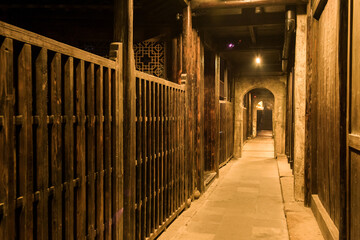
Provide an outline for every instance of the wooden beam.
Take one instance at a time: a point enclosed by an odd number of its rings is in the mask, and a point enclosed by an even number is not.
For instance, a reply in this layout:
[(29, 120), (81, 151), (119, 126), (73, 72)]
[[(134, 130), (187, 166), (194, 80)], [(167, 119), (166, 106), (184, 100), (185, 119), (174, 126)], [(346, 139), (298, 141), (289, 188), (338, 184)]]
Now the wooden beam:
[(265, 25), (277, 25), (285, 23), (285, 16), (283, 12), (277, 13), (262, 13), (256, 14), (249, 12), (244, 12), (243, 14), (231, 15), (212, 16), (211, 18), (205, 15), (194, 17), (194, 26), (200, 29), (209, 29), (229, 27), (254, 26)]
[(253, 26), (250, 26), (248, 27), (252, 43), (255, 44), (256, 44), (256, 36), (255, 31)]
[(246, 1), (247, 2), (240, 0), (219, 2), (215, 0), (210, 0), (205, 2), (197, 0), (193, 1), (192, 0), (191, 6), (194, 11), (196, 11), (210, 9), (217, 8), (215, 9), (237, 8), (250, 8), (262, 6), (287, 5), (301, 5), (306, 4), (309, 2), (306, 0), (254, 0), (250, 2)]
[[(119, 136), (119, 148), (123, 147), (123, 151), (117, 152), (120, 156), (120, 167), (122, 171), (117, 173), (116, 179), (118, 178), (122, 179), (122, 173), (124, 181), (119, 183), (119, 193), (115, 195), (120, 197), (118, 206), (123, 205), (123, 210), (118, 208), (113, 221), (119, 221), (119, 226), (114, 234), (116, 239), (125, 239), (130, 240), (135, 239), (135, 205), (136, 183), (136, 168), (135, 164), (136, 152), (136, 127), (135, 123), (136, 111), (136, 103), (135, 68), (133, 46), (133, 0), (114, 0), (114, 39), (117, 43), (111, 45), (111, 51), (117, 53), (118, 71), (117, 81), (118, 85), (114, 87), (119, 93), (123, 100), (123, 106), (120, 99), (117, 99), (118, 108), (114, 114), (118, 117), (117, 122), (122, 130), (123, 137)], [(126, 115), (126, 119), (121, 117)], [(123, 152), (123, 162), (121, 155)]]

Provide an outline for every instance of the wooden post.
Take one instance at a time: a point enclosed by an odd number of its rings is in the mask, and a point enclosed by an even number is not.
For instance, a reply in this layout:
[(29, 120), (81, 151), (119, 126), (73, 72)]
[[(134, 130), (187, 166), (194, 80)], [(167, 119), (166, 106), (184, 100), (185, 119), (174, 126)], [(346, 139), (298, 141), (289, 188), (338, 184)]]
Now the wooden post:
[(187, 187), (188, 187), (187, 191), (188, 207), (191, 200), (189, 200), (193, 192), (193, 162), (194, 136), (193, 127), (192, 123), (194, 118), (191, 105), (192, 105), (192, 95), (193, 77), (191, 71), (191, 59), (193, 54), (192, 51), (192, 28), (191, 9), (188, 5), (183, 12), (183, 67), (183, 73), (186, 73), (187, 77), (186, 82), (186, 116), (187, 118), (185, 127), (188, 131), (185, 131), (186, 137), (186, 147), (185, 147), (187, 166), (187, 174), (188, 182)]
[(313, 143), (312, 142), (311, 134), (315, 134), (315, 132), (311, 132), (311, 127), (313, 119), (312, 112), (312, 107), (311, 102), (313, 93), (311, 88), (313, 79), (312, 74), (313, 73), (312, 62), (313, 53), (312, 50), (313, 46), (312, 41), (312, 26), (313, 18), (311, 12), (311, 7), (309, 3), (307, 9), (308, 10), (307, 21), (307, 41), (306, 58), (307, 65), (306, 88), (306, 99), (305, 122), (305, 144), (304, 149), (305, 147), (304, 164), (304, 175), (305, 179), (304, 190), (304, 196), (305, 194), (304, 202), (306, 206), (309, 206), (311, 201), (311, 173), (312, 151), (311, 151)]
[(66, 119), (64, 130), (65, 141), (64, 152), (64, 157), (65, 161), (63, 166), (65, 169), (65, 173), (64, 178), (67, 183), (64, 187), (65, 192), (64, 215), (65, 222), (63, 227), (65, 228), (64, 235), (66, 239), (74, 239), (74, 209), (73, 202), (74, 196), (72, 180), (73, 180), (74, 170), (73, 168), (74, 164), (74, 133), (72, 117), (73, 117), (74, 104), (73, 100), (74, 92), (74, 71), (73, 58), (69, 57), (65, 62), (64, 71), (64, 108)]
[[(32, 73), (31, 50), (31, 46), (25, 43), (19, 56), (18, 65), (18, 97), (19, 115), (23, 116), (24, 121), (19, 134), (19, 166), (20, 166), (18, 175), (19, 177), (19, 195), (24, 196), (24, 207), (21, 213), (19, 221), (19, 239), (32, 239), (27, 236), (32, 236), (33, 232), (33, 202), (31, 197), (33, 190), (33, 164), (32, 121), (31, 123), (32, 117)], [(58, 205), (60, 199), (55, 199), (56, 213), (53, 214), (53, 233), (55, 236), (59, 234), (59, 225), (61, 222), (61, 215), (57, 214), (57, 213), (61, 213), (61, 206)], [(59, 142), (53, 141), (52, 143), (58, 146), (51, 148), (55, 150), (51, 153), (53, 162), (61, 163), (61, 159), (57, 158), (59, 153), (56, 150), (60, 150)], [(59, 125), (53, 128), (52, 136), (55, 140), (59, 129)], [(59, 173), (55, 167), (52, 167), (53, 177), (54, 178), (58, 179)], [(51, 101), (52, 107), (52, 114), (54, 114), (54, 103), (57, 101)], [(60, 183), (56, 179), (53, 183)], [(52, 98), (55, 94), (51, 94)]]
[(1, 178), (0, 183), (0, 203), (2, 206), (0, 225), (0, 239), (15, 239), (15, 187), (16, 187), (14, 179), (14, 147), (13, 134), (15, 130), (15, 127), (13, 123), (15, 94), (13, 90), (13, 39), (6, 38), (3, 42), (0, 49), (0, 115), (2, 118), (2, 126), (0, 126), (0, 165), (1, 163), (0, 174)]
[(85, 64), (82, 60), (77, 64), (76, 69), (76, 115), (79, 120), (76, 129), (76, 155), (77, 159), (76, 170), (76, 175), (79, 177), (80, 183), (76, 193), (77, 212), (76, 213), (76, 227), (77, 231), (76, 235), (77, 239), (85, 238), (86, 234), (86, 204), (83, 203), (86, 202), (86, 192), (87, 188), (86, 177), (86, 164), (85, 123)]
[[(124, 165), (119, 177), (124, 173), (124, 200), (123, 225), (124, 229), (117, 229), (116, 239), (121, 239), (120, 235), (123, 231), (123, 238), (127, 240), (135, 239), (135, 208), (136, 178), (135, 157), (136, 159), (136, 131), (135, 120), (136, 110), (135, 75), (135, 71), (133, 47), (133, 0), (115, 0), (114, 15), (114, 41), (123, 43), (123, 45), (119, 44), (114, 44), (111, 46), (117, 46), (120, 54), (122, 46), (123, 69), (119, 68), (119, 75), (116, 82), (120, 85), (114, 88), (121, 94), (123, 90), (123, 113), (126, 118), (122, 119), (121, 112), (116, 112), (116, 116), (119, 117), (118, 122), (120, 125), (123, 119), (123, 149)], [(123, 79), (123, 87), (122, 85), (121, 76)], [(119, 97), (119, 103), (121, 101)]]
[(215, 122), (214, 126), (215, 136), (215, 148), (214, 146), (215, 152), (215, 170), (218, 178), (219, 176), (219, 169), (220, 149), (220, 105), (219, 101), (220, 95), (220, 57), (217, 53), (215, 56), (215, 94), (214, 96), (215, 106), (214, 110), (215, 114)]
[(199, 176), (197, 184), (199, 188), (198, 190), (202, 193), (205, 191), (204, 178), (204, 120), (204, 48), (201, 42), (200, 36), (198, 36), (197, 39), (197, 89), (196, 95), (197, 97), (197, 137), (198, 167), (198, 174)]

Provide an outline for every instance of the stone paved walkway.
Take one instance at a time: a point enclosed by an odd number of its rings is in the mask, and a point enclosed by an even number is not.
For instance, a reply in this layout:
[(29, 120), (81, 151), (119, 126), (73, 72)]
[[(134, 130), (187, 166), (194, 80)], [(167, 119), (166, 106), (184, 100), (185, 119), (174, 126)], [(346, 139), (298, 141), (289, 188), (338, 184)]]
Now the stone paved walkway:
[(220, 170), (220, 178), (216, 180), (204, 195), (200, 199), (193, 202), (191, 207), (180, 215), (158, 239), (163, 240), (252, 240), (258, 239), (275, 240), (289, 240), (288, 234), (287, 225), (284, 213), (284, 207), (281, 192), (277, 163), (274, 158), (273, 147), (273, 140), (269, 135), (264, 135), (247, 142), (244, 149), (242, 158), (233, 160), (227, 165)]

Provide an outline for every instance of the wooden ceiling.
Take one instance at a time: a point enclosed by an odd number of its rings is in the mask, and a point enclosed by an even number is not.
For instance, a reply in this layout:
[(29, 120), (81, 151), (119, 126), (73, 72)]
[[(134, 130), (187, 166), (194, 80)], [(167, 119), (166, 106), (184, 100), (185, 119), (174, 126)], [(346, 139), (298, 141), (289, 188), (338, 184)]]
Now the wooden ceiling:
[[(211, 38), (215, 49), (220, 52), (222, 57), (228, 60), (235, 69), (243, 73), (281, 72), (282, 60), (282, 51), (284, 43), (285, 17), (285, 11), (289, 8), (294, 8), (294, 6), (279, 5), (268, 5), (257, 8), (253, 6), (244, 8), (221, 8), (211, 7), (202, 9), (194, 8), (195, 15), (193, 17), (194, 26), (210, 38)], [(255, 64), (255, 57), (261, 57), (261, 62), (260, 66)], [(219, 2), (220, 6), (223, 3)], [(226, 1), (230, 3), (233, 1)]]

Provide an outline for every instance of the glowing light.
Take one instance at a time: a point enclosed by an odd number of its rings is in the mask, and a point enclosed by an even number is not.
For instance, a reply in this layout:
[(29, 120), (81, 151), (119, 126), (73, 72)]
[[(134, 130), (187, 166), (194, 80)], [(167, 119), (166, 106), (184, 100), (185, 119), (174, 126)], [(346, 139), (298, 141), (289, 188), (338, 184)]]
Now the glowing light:
[(258, 66), (261, 62), (261, 58), (260, 57), (256, 57), (255, 61)]
[(233, 43), (229, 43), (228, 46), (228, 48), (234, 48), (235, 45)]
[(264, 110), (263, 101), (260, 101), (256, 106), (257, 109), (260, 110)]

